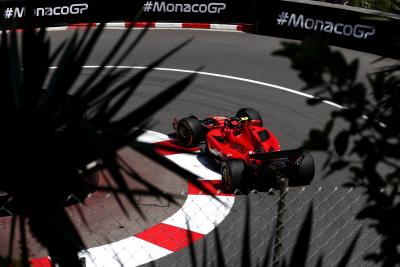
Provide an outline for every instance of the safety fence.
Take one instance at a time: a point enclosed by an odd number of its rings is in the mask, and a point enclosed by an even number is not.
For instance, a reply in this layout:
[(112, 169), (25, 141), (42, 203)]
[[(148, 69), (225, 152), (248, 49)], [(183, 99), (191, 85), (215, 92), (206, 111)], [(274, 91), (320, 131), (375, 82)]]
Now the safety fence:
[[(373, 229), (367, 227), (368, 222), (356, 220), (355, 216), (362, 206), (364, 200), (360, 191), (352, 189), (346, 189), (338, 187), (305, 188), (289, 188), (287, 195), (287, 209), (283, 217), (284, 225), (281, 241), (282, 245), (281, 255), (289, 261), (296, 242), (299, 231), (312, 204), (313, 218), (312, 230), (307, 260), (307, 266), (316, 266), (317, 262), (322, 259), (323, 266), (336, 266), (343, 257), (358, 231), (362, 230), (348, 266), (377, 266), (372, 262), (363, 259), (368, 253), (375, 253), (379, 251), (380, 237)], [(226, 266), (242, 266), (243, 253), (248, 253), (251, 260), (252, 266), (263, 266), (269, 251), (269, 262), (267, 266), (273, 266), (273, 242), (275, 238), (275, 230), (279, 197), (279, 191), (267, 192), (252, 191), (251, 193), (236, 196), (235, 205), (229, 215), (217, 230), (218, 234), (211, 234), (204, 240), (198, 242), (195, 246), (198, 256), (195, 260), (199, 266), (214, 266), (222, 256)], [(155, 262), (155, 266), (181, 266), (185, 264), (193, 266), (193, 256), (188, 248), (180, 253), (174, 254)], [(248, 225), (246, 225), (246, 216), (248, 216)], [(215, 241), (217, 236), (220, 241)]]
[[(275, 228), (278, 214), (279, 190), (261, 191), (252, 190), (251, 192), (237, 192), (233, 206), (228, 215), (226, 207), (216, 200), (188, 197), (182, 207), (177, 213), (186, 218), (192, 232), (189, 237), (187, 231), (178, 230), (174, 221), (173, 208), (167, 201), (140, 196), (135, 197), (137, 204), (147, 211), (149, 221), (145, 222), (140, 216), (131, 214), (129, 218), (123, 215), (115, 201), (110, 201), (110, 195), (96, 196), (96, 206), (80, 205), (80, 212), (75, 207), (68, 208), (68, 213), (73, 221), (81, 230), (82, 237), (89, 247), (98, 247), (82, 254), (87, 266), (115, 266), (120, 262), (130, 266), (135, 266), (156, 260), (155, 266), (193, 266), (194, 261), (210, 266), (218, 262), (218, 257), (223, 257), (227, 266), (240, 266), (245, 248), (249, 247), (249, 257), (254, 265), (262, 263), (266, 260), (267, 250), (275, 238)], [(337, 266), (357, 232), (362, 231), (354, 250), (350, 266), (376, 266), (371, 262), (364, 261), (364, 257), (369, 253), (379, 251), (380, 238), (373, 230), (367, 227), (367, 222), (354, 219), (365, 201), (361, 191), (350, 188), (327, 186), (320, 187), (310, 186), (306, 187), (294, 187), (287, 190), (286, 210), (283, 217), (283, 225), (281, 237), (281, 256), (290, 258), (303, 222), (311, 206), (313, 213), (312, 235), (310, 239), (307, 266), (315, 266), (322, 256), (323, 266)], [(224, 218), (218, 228), (206, 236), (198, 232), (211, 230), (210, 224), (220, 222)], [(189, 244), (193, 242), (197, 257), (192, 256)], [(270, 249), (270, 262), (268, 266), (272, 266), (272, 257), (273, 249)], [(7, 232), (8, 225), (4, 224), (1, 229)], [(160, 224), (160, 217), (166, 217), (167, 220)], [(80, 213), (88, 220), (83, 222)], [(215, 240), (217, 234), (219, 241)], [(4, 218), (0, 222), (5, 223)]]

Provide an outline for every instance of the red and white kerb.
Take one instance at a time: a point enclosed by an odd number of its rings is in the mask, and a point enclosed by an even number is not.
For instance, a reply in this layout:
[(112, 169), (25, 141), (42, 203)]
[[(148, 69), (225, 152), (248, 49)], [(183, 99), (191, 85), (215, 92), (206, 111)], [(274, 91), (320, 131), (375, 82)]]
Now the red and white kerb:
[[(85, 258), (87, 267), (94, 266), (99, 267), (104, 266), (109, 267), (132, 266), (136, 266), (150, 262), (168, 255), (188, 246), (191, 242), (195, 242), (201, 239), (217, 227), (229, 213), (234, 203), (234, 195), (222, 193), (222, 190), (218, 189), (221, 185), (221, 176), (207, 168), (199, 161), (196, 154), (181, 153), (173, 152), (167, 149), (158, 149), (158, 152), (166, 157), (178, 165), (190, 171), (200, 177), (199, 180), (214, 196), (209, 195), (190, 183), (188, 185), (188, 195), (186, 200), (181, 209), (164, 221), (142, 232), (131, 237), (98, 247), (89, 248), (87, 251), (81, 252), (79, 256)], [(139, 141), (150, 143), (155, 143), (167, 148), (177, 146), (177, 144), (167, 136), (163, 134), (151, 131), (146, 131), (146, 133), (139, 137)], [(31, 260), (32, 267), (51, 267), (51, 261), (49, 257), (45, 257)]]

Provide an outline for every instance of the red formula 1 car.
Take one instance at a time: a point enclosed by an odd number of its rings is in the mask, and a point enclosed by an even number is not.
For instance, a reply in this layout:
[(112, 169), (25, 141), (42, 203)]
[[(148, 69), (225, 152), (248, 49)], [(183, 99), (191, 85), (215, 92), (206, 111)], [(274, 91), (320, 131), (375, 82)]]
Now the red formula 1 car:
[(289, 185), (298, 185), (296, 186), (309, 185), (313, 178), (315, 170), (313, 158), (309, 152), (300, 150), (294, 150), (280, 151), (280, 146), (278, 141), (272, 132), (263, 127), (263, 122), (261, 116), (255, 109), (249, 108), (241, 108), (234, 117), (220, 117), (218, 116), (210, 117), (200, 120), (193, 115), (183, 118), (179, 120), (175, 119), (173, 123), (178, 139), (182, 142), (184, 146), (193, 147), (205, 142), (205, 153), (210, 157), (214, 159), (220, 164), (221, 168), (222, 181), (226, 191), (231, 192), (241, 187), (247, 179), (254, 178), (258, 180), (263, 179), (274, 187), (281, 178), (289, 178)]

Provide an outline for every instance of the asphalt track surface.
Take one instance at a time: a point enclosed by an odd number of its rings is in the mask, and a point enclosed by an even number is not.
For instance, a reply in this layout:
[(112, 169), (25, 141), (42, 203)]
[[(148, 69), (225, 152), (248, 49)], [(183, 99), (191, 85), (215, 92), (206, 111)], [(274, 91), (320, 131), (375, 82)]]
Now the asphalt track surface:
[[(191, 42), (163, 63), (160, 67), (175, 69), (195, 70), (202, 66), (202, 71), (250, 79), (298, 90), (304, 85), (291, 68), (288, 60), (270, 54), (281, 47), (282, 39), (237, 32), (190, 30), (150, 30), (135, 50), (119, 65), (128, 66), (145, 66), (179, 44), (190, 38), (194, 38)], [(280, 141), (282, 149), (297, 148), (307, 138), (310, 128), (322, 128), (334, 107), (325, 104), (315, 107), (306, 106), (305, 97), (266, 86), (224, 78), (199, 75), (187, 90), (154, 116), (152, 130), (167, 134), (172, 132), (171, 122), (174, 117), (181, 117), (191, 114), (201, 117), (212, 115), (233, 115), (240, 107), (247, 106), (257, 109), (263, 117), (265, 126), (274, 132)], [(352, 218), (363, 203), (359, 193), (338, 187), (345, 179), (346, 172), (338, 174), (324, 180), (321, 179), (321, 168), (324, 158), (322, 154), (314, 153), (317, 169), (316, 178), (308, 188), (294, 188), (289, 191), (288, 198), (290, 204), (287, 212), (288, 222), (284, 237), (284, 251), (289, 254), (303, 217), (310, 203), (314, 201), (314, 218), (313, 241), (310, 251), (309, 263), (313, 265), (317, 261), (319, 253), (324, 253), (326, 266), (330, 266), (339, 260), (361, 223)], [(275, 222), (278, 192), (269, 193), (262, 192), (240, 194), (236, 196), (235, 204), (227, 218), (219, 225), (218, 232), (222, 242), (222, 248), (227, 266), (238, 266), (241, 261), (241, 251), (246, 204), (250, 209), (250, 237), (251, 259), (254, 265), (263, 261)], [(153, 71), (142, 84), (132, 99), (130, 99), (126, 110), (139, 105), (187, 74), (173, 71)], [(86, 65), (98, 65), (122, 33), (122, 30), (105, 30)], [(214, 235), (210, 234), (195, 244), (194, 248), (198, 263), (204, 263), (202, 256), (207, 255), (206, 265), (211, 265), (216, 262), (216, 248)], [(377, 249), (377, 237), (366, 228), (356, 250), (353, 266), (362, 266), (362, 253)], [(176, 266), (193, 265), (189, 248), (182, 250), (152, 263), (158, 266)], [(364, 80), (364, 74), (371, 71), (377, 66), (370, 63), (378, 57), (341, 48), (348, 59), (360, 58), (360, 79)], [(49, 33), (53, 46), (62, 42), (71, 32), (62, 31)], [(159, 219), (166, 217), (179, 207), (172, 208), (168, 205), (160, 207), (156, 210), (164, 214)], [(94, 69), (84, 69), (82, 79), (91, 73)], [(134, 29), (130, 38), (135, 38), (140, 31)], [(335, 131), (342, 129), (340, 124), (335, 126)], [(129, 75), (134, 74), (138, 70), (133, 70)], [(169, 212), (162, 211), (169, 208)]]

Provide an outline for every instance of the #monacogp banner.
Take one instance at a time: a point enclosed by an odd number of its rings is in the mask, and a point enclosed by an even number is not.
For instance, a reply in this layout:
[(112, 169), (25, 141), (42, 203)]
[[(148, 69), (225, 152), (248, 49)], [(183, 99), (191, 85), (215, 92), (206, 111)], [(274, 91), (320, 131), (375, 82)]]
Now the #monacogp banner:
[(329, 44), (345, 47), (361, 51), (365, 51), (391, 57), (398, 57), (400, 53), (392, 48), (396, 41), (400, 41), (399, 35), (400, 31), (400, 17), (392, 14), (384, 14), (381, 12), (346, 7), (339, 5), (320, 3), (313, 1), (296, 1), (272, 0), (267, 2), (259, 0), (258, 4), (257, 25), (258, 32), (267, 35), (301, 40), (308, 36), (318, 34), (327, 40)]
[(120, 21), (129, 21), (133, 20), (140, 21), (163, 22), (161, 21), (220, 23), (253, 23), (255, 9), (254, 6), (254, 1), (232, 0), (165, 0), (167, 1), (159, 0), (133, 0), (129, 1), (115, 0), (111, 2), (90, 0), (82, 1), (51, 0), (33, 1), (3, 1), (0, 1), (2, 19), (2, 27), (9, 27), (13, 25), (20, 26), (29, 11), (34, 18), (36, 26), (51, 26), (63, 24), (85, 22)]

